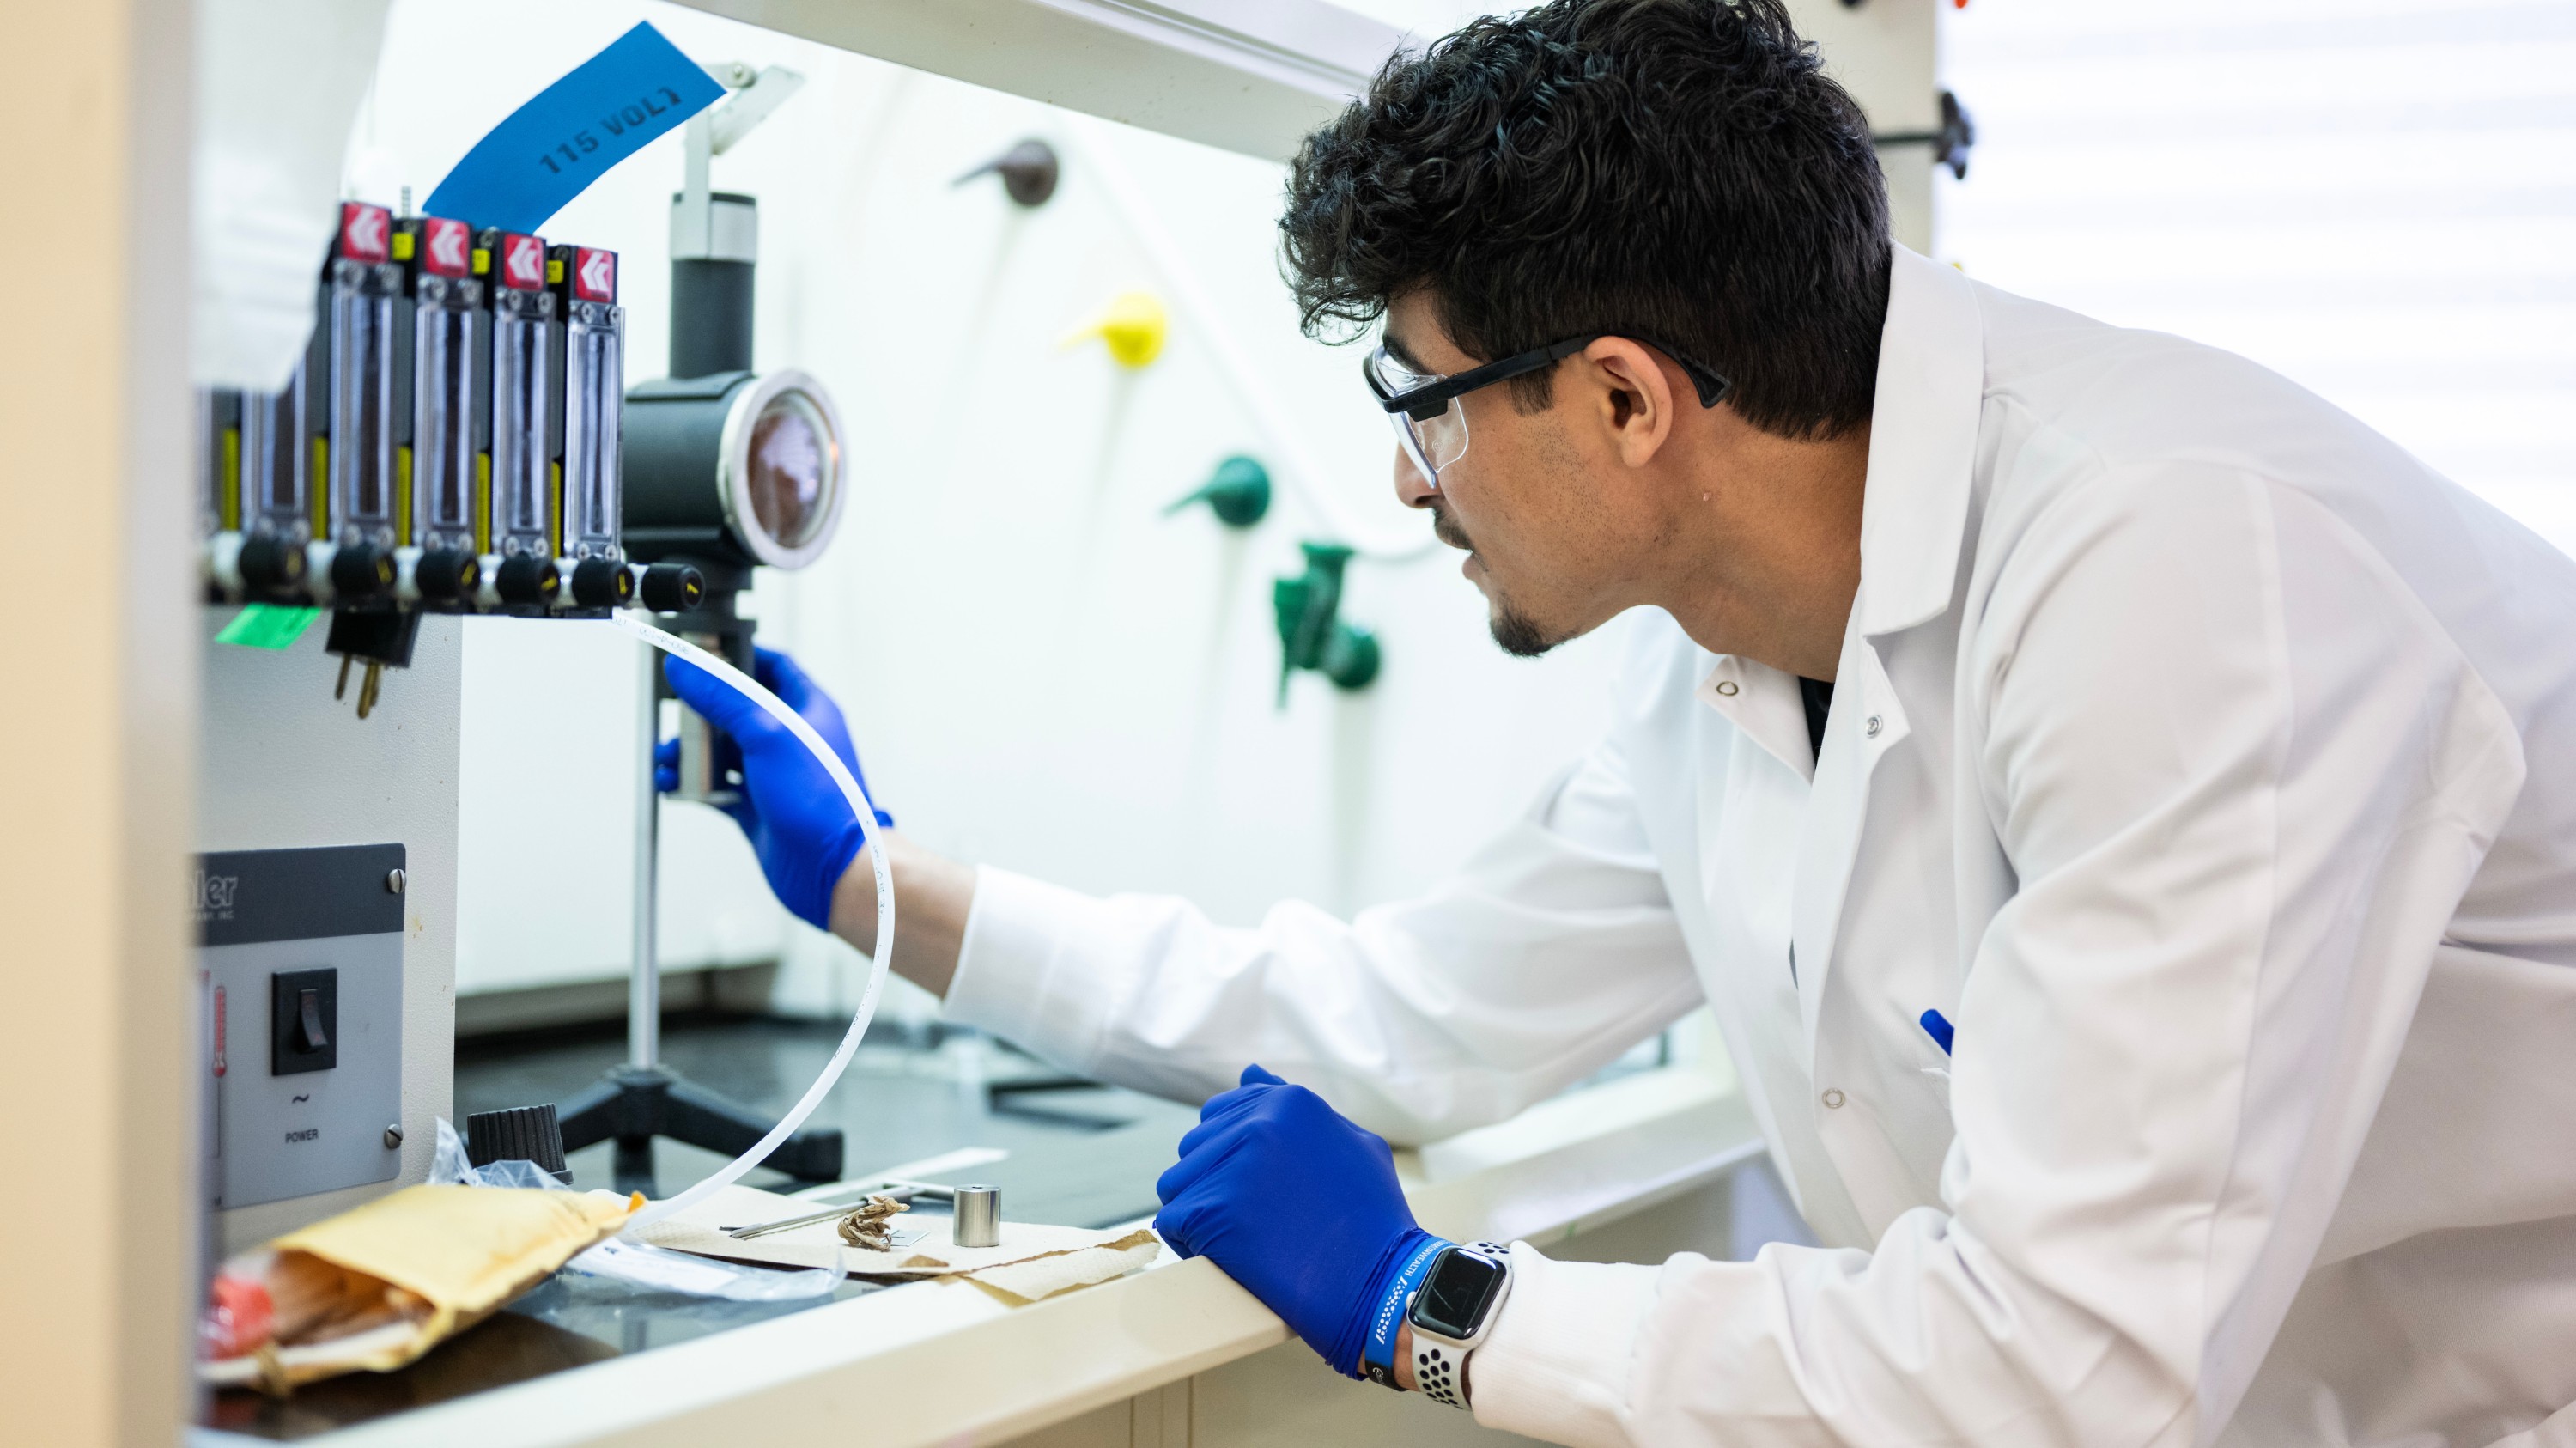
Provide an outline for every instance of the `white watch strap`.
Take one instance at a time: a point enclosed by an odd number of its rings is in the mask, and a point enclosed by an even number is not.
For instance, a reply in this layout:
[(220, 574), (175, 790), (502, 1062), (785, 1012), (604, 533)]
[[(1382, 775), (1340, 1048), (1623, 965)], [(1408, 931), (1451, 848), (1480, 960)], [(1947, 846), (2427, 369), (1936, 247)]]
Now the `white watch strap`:
[(1417, 1337), (1414, 1373), (1416, 1388), (1432, 1401), (1463, 1410), (1470, 1408), (1466, 1397), (1465, 1374), (1467, 1352)]

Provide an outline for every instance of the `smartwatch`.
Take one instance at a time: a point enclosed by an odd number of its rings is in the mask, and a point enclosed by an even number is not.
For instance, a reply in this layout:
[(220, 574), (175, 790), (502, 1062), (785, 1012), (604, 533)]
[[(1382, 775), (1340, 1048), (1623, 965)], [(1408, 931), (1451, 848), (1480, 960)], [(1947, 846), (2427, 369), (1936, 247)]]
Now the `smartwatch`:
[(1445, 1246), (1432, 1259), (1405, 1316), (1413, 1330), (1416, 1386), (1434, 1401), (1465, 1409), (1464, 1366), (1467, 1354), (1486, 1339), (1510, 1290), (1509, 1250), (1492, 1242)]

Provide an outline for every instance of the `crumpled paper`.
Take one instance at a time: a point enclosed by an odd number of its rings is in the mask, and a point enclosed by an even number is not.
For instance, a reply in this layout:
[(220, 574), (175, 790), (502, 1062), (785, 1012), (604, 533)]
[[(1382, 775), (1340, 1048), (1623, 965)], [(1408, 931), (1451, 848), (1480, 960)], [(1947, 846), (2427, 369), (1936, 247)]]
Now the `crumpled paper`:
[(873, 1195), (836, 1221), (835, 1228), (842, 1241), (847, 1245), (873, 1251), (890, 1251), (894, 1244), (894, 1217), (909, 1210), (907, 1205), (886, 1195)]
[(717, 1193), (688, 1211), (626, 1232), (624, 1239), (721, 1259), (810, 1268), (841, 1262), (848, 1275), (888, 1281), (963, 1276), (1015, 1305), (1125, 1275), (1153, 1261), (1160, 1244), (1148, 1228), (1098, 1230), (1013, 1222), (1003, 1222), (999, 1246), (961, 1249), (949, 1243), (933, 1218), (931, 1238), (882, 1252), (844, 1244), (832, 1219), (744, 1241), (727, 1235), (719, 1228), (782, 1219), (813, 1210), (812, 1202), (736, 1185)]
[(964, 1274), (964, 1279), (1012, 1306), (1021, 1306), (1073, 1289), (1115, 1279), (1153, 1263), (1163, 1246), (1150, 1230), (1139, 1227), (1113, 1241), (1097, 1246), (1044, 1255)]

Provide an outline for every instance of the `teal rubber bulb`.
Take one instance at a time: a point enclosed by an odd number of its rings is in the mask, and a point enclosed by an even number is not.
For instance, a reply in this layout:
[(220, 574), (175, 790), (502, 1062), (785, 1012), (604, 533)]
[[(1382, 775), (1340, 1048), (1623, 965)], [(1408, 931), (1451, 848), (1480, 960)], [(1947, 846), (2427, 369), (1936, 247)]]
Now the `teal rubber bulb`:
[(1344, 545), (1311, 541), (1300, 544), (1307, 564), (1303, 576), (1274, 580), (1274, 613), (1283, 651), (1278, 700), (1284, 709), (1290, 679), (1298, 669), (1320, 672), (1345, 691), (1363, 689), (1373, 682), (1382, 667), (1382, 651), (1372, 631), (1343, 622), (1337, 617), (1344, 575), (1354, 550)]
[(1265, 517), (1271, 502), (1271, 481), (1267, 470), (1258, 460), (1241, 454), (1224, 458), (1206, 483), (1163, 509), (1166, 517), (1204, 501), (1221, 522), (1234, 529), (1252, 528)]

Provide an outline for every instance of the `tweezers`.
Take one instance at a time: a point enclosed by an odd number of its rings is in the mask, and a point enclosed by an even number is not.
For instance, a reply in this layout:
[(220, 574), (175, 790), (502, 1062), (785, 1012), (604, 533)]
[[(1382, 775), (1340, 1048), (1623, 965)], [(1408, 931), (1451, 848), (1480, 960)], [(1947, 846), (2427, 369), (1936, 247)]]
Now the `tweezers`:
[(917, 1195), (953, 1201), (953, 1189), (935, 1184), (904, 1181), (886, 1181), (879, 1184), (884, 1190), (872, 1189), (860, 1194), (860, 1200), (801, 1215), (759, 1223), (721, 1227), (720, 1231), (739, 1240), (748, 1240), (778, 1232), (840, 1218), (862, 1205), (867, 1196), (883, 1195), (907, 1202)]

